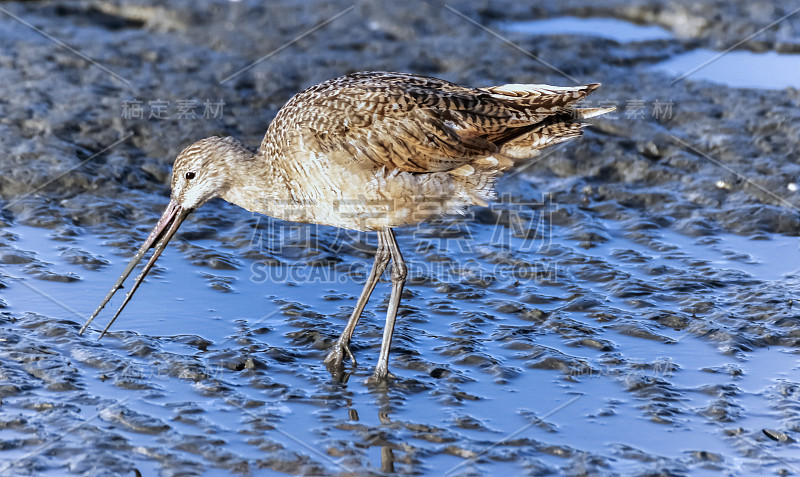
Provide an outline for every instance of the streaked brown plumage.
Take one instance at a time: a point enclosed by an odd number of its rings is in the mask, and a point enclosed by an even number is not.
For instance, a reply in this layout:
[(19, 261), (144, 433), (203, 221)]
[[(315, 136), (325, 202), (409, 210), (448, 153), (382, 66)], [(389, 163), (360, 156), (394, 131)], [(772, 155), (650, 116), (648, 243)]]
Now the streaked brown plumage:
[(372, 271), (345, 329), (325, 361), (333, 368), (341, 368), (345, 355), (354, 360), (347, 346), (364, 306), (390, 259), (392, 290), (382, 345), (374, 377), (380, 380), (388, 376), (388, 357), (394, 322), (407, 270), (391, 229), (412, 224), (440, 215), (463, 212), (469, 205), (485, 205), (494, 198), (494, 179), (517, 163), (536, 155), (539, 149), (579, 136), (584, 125), (579, 120), (603, 114), (611, 109), (577, 109), (573, 105), (597, 88), (599, 84), (570, 87), (516, 84), (483, 88), (468, 88), (439, 79), (399, 73), (364, 72), (329, 80), (297, 94), (282, 108), (269, 127), (259, 149), (254, 152), (233, 138), (211, 137), (192, 144), (178, 155), (173, 169), (171, 201), (155, 228), (81, 332), (85, 330), (151, 246), (157, 248), (105, 330), (118, 316), (185, 217), (211, 198), (220, 197), (251, 211), (286, 220), (378, 232), (379, 244)]

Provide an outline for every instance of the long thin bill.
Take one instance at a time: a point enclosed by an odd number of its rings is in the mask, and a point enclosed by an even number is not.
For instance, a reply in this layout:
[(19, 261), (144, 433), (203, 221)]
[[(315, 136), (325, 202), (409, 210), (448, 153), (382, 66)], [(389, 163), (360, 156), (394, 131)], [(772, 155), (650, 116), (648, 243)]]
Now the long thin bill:
[[(122, 274), (97, 308), (80, 330), (79, 334), (83, 333), (114, 295), (142, 259), (148, 250), (155, 245), (157, 249), (153, 256), (157, 258), (169, 240), (174, 234), (180, 224), (188, 214), (177, 202), (170, 201), (158, 222), (145, 241), (126, 267)], [(151, 258), (145, 272), (137, 277), (137, 285), (152, 266), (155, 260)], [(129, 300), (134, 288), (126, 299), (125, 305)], [(120, 313), (121, 307), (116, 316)]]
[(169, 228), (160, 239), (156, 245), (153, 254), (140, 273), (136, 278), (131, 288), (125, 297), (121, 305), (111, 320), (107, 325), (101, 334), (98, 339), (102, 338), (113, 324), (129, 301), (157, 260), (171, 239), (177, 231), (181, 224), (191, 211), (184, 211), (182, 208), (178, 207), (173, 220)]

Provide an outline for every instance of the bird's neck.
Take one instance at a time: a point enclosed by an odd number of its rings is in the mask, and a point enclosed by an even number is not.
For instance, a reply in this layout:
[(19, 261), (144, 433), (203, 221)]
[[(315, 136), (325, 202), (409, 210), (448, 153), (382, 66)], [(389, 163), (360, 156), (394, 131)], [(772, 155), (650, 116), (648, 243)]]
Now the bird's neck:
[(229, 163), (227, 169), (228, 176), (227, 187), (221, 197), (225, 200), (249, 211), (272, 216), (279, 216), (276, 212), (282, 209), (289, 199), (288, 189), (281, 169), (276, 166), (276, 162), (263, 147), (254, 152), (248, 150)]

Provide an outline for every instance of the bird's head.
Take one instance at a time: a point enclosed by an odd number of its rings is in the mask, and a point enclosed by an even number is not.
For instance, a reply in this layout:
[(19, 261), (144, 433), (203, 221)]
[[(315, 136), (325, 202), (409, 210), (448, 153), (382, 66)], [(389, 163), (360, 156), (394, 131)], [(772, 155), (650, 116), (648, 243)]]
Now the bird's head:
[(229, 173), (232, 163), (244, 157), (251, 157), (253, 153), (239, 141), (231, 137), (219, 137), (215, 136), (200, 140), (185, 148), (178, 156), (174, 164), (171, 185), (171, 200), (178, 204), (185, 210), (192, 210), (199, 207), (211, 199), (222, 196), (229, 187)]
[(209, 200), (224, 195), (230, 186), (231, 170), (240, 165), (238, 161), (252, 159), (254, 153), (241, 143), (233, 138), (209, 137), (193, 144), (183, 150), (176, 159), (173, 170), (171, 199), (158, 222), (100, 305), (81, 329), (82, 333), (116, 292), (150, 248), (154, 248), (154, 252), (141, 272), (136, 278), (122, 304), (101, 335), (102, 337), (121, 312), (138, 288), (184, 220), (191, 212)]

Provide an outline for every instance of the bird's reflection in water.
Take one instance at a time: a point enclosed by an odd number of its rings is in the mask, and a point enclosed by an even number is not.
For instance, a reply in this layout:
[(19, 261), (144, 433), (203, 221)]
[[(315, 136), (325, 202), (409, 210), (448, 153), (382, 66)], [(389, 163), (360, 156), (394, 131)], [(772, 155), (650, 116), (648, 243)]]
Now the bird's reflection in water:
[[(380, 466), (381, 472), (391, 473), (395, 473), (395, 457), (394, 450), (398, 445), (389, 441), (390, 436), (383, 432), (379, 432), (368, 441), (361, 444), (366, 447), (372, 447), (377, 443), (380, 447)], [(375, 389), (377, 399), (377, 403), (379, 407), (378, 416), (381, 427), (386, 426), (390, 426), (393, 422), (390, 418), (390, 399), (387, 386), (379, 386), (380, 389)], [(353, 407), (352, 401), (348, 399), (347, 402), (348, 420), (355, 422), (359, 422), (360, 420), (358, 411)]]

